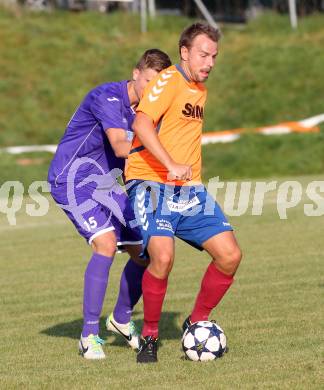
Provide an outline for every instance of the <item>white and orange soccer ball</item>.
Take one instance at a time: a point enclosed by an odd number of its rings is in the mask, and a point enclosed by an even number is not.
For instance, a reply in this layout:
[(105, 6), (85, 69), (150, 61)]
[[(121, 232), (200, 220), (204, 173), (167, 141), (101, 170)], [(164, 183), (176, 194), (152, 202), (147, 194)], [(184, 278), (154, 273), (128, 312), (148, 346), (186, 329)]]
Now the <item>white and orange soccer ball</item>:
[(200, 322), (193, 323), (184, 333), (182, 340), (182, 347), (187, 359), (194, 361), (207, 361), (216, 359), (221, 357), (226, 350), (226, 337), (222, 329), (215, 322), (207, 321), (198, 321)]

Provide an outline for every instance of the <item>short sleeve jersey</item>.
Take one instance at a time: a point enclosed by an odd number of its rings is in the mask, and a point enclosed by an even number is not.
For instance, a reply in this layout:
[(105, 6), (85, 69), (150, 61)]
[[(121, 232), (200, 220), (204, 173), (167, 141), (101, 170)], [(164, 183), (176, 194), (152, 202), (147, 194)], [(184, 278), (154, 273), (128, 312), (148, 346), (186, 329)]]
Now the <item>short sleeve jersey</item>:
[[(95, 88), (88, 93), (72, 117), (59, 144), (55, 155), (50, 166), (48, 174), (48, 181), (53, 184), (60, 184), (70, 181), (70, 177), (73, 177), (73, 181), (79, 182), (91, 174), (104, 174), (114, 168), (124, 169), (125, 159), (116, 157), (114, 152), (108, 140), (106, 133), (107, 129), (121, 128), (127, 131), (132, 131), (131, 127), (136, 113), (131, 109), (127, 88), (127, 81), (105, 83)], [(71, 168), (76, 159), (83, 162), (72, 175), (68, 175), (74, 170)]]
[[(201, 141), (204, 107), (207, 95), (207, 91), (203, 84), (194, 82), (189, 80), (180, 65), (174, 65), (159, 73), (148, 85), (145, 90), (144, 95), (137, 109), (138, 112), (142, 112), (149, 116), (153, 121), (161, 143), (174, 161), (181, 164), (187, 164), (192, 167), (193, 177), (192, 182), (201, 183)], [(147, 180), (166, 183), (168, 171), (141, 143), (139, 139), (135, 136), (126, 169), (126, 180), (134, 179)], [(178, 180), (176, 184), (187, 184)]]

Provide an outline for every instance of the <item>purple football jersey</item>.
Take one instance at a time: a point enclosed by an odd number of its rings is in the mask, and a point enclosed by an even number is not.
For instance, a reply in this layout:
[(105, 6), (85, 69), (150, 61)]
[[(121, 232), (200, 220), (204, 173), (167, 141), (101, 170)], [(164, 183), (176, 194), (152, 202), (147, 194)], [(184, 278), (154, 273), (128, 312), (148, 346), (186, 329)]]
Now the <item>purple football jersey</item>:
[[(116, 157), (107, 137), (105, 130), (112, 128), (121, 128), (127, 131), (132, 131), (131, 127), (135, 116), (134, 110), (130, 107), (130, 103), (127, 90), (127, 80), (107, 83), (100, 85), (89, 92), (84, 99), (73, 115), (58, 146), (56, 153), (51, 163), (48, 174), (48, 181), (52, 184), (56, 185), (65, 183), (73, 178), (73, 182), (79, 182), (86, 177), (92, 174), (102, 175), (108, 172), (114, 168), (124, 169), (125, 159)], [(71, 173), (70, 166), (77, 166), (77, 171)], [(80, 158), (81, 164), (73, 164)]]

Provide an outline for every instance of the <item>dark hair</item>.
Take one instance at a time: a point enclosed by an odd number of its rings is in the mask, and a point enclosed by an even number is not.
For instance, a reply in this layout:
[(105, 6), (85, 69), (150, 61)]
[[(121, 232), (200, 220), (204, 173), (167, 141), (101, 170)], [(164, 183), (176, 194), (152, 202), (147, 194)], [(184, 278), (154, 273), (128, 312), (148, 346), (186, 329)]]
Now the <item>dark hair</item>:
[(203, 34), (208, 36), (212, 41), (217, 42), (220, 40), (221, 36), (220, 30), (215, 28), (208, 24), (207, 23), (197, 22), (186, 28), (182, 33), (179, 40), (179, 52), (183, 46), (189, 49), (191, 48), (193, 40), (199, 35)]
[(136, 65), (135, 68), (142, 70), (149, 68), (159, 72), (164, 69), (170, 66), (171, 66), (171, 61), (168, 55), (164, 52), (158, 49), (149, 49), (144, 53)]

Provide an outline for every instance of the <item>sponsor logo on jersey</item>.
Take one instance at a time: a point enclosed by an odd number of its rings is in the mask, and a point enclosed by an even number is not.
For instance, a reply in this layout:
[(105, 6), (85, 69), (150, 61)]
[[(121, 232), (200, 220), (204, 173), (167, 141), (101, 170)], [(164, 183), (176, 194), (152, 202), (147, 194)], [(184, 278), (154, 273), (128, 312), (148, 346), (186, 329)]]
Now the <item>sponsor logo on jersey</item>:
[(186, 103), (183, 110), (182, 109), (182, 114), (186, 117), (190, 117), (199, 119), (203, 119), (204, 114), (204, 110), (202, 106), (196, 105), (193, 106), (192, 104), (188, 103)]

